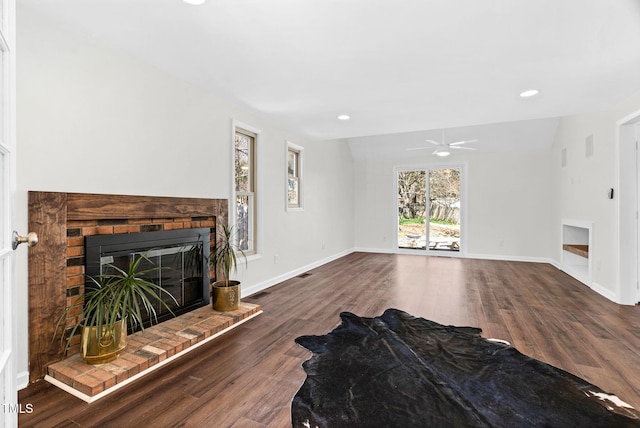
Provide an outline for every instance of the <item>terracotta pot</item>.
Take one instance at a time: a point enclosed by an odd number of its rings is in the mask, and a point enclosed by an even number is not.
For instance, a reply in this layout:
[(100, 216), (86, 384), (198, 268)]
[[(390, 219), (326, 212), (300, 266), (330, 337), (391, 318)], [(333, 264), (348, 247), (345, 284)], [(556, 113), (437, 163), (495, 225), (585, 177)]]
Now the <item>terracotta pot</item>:
[(89, 364), (101, 364), (115, 360), (125, 348), (127, 343), (127, 328), (125, 320), (121, 320), (111, 327), (106, 326), (102, 326), (103, 333), (100, 341), (98, 342), (97, 327), (83, 327), (81, 342), (81, 346), (82, 358)]
[[(237, 310), (239, 305), (240, 297), (240, 281), (229, 280), (231, 281), (217, 281), (212, 284), (212, 291), (211, 295), (212, 299), (212, 305), (214, 310), (222, 312), (227, 312)], [(227, 284), (228, 282), (228, 286), (224, 286)]]

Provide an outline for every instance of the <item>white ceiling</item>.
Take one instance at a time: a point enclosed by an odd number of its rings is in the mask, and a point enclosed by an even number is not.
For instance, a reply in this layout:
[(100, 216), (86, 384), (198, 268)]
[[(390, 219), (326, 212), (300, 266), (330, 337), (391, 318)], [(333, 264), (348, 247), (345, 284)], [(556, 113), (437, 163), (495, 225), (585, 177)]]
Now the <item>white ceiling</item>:
[[(415, 135), (420, 143), (428, 133), (411, 134), (417, 131), (463, 127), (485, 131), (472, 125), (512, 122), (513, 133), (520, 123), (525, 131), (539, 123), (543, 135), (555, 121), (532, 120), (600, 110), (640, 90), (640, 0), (222, 0), (208, 0), (203, 6), (190, 6), (178, 0), (17, 0), (20, 5), (27, 5), (98, 42), (117, 48), (184, 80), (270, 115), (275, 120), (312, 138), (328, 139), (394, 134)], [(522, 100), (517, 94), (528, 88), (540, 89), (540, 96)], [(337, 121), (339, 113), (351, 115), (350, 121)], [(462, 138), (481, 138), (477, 135), (466, 135)], [(548, 139), (537, 144), (551, 144)]]
[[(444, 139), (447, 143), (451, 143), (463, 140), (479, 140), (464, 144), (465, 149), (470, 148), (479, 152), (496, 152), (530, 150), (535, 150), (550, 145), (553, 141), (558, 123), (558, 118), (548, 118), (544, 119), (535, 119), (449, 128), (444, 133)], [(442, 130), (426, 130), (409, 132), (350, 138), (349, 145), (353, 156), (359, 159), (396, 159), (400, 158), (411, 159), (419, 159), (432, 154), (435, 148), (432, 144), (426, 142), (427, 138), (441, 143), (443, 139)], [(452, 149), (453, 156), (461, 151)]]

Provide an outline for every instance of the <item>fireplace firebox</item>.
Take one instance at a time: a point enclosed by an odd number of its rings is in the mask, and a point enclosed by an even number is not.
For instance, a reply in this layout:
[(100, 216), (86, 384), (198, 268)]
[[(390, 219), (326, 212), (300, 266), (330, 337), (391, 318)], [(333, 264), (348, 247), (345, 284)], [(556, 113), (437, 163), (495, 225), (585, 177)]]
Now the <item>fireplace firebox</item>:
[[(208, 262), (210, 251), (210, 228), (205, 228), (188, 229), (109, 235), (95, 235), (85, 237), (86, 263), (86, 274), (93, 277), (103, 274), (108, 274), (112, 265), (126, 270), (132, 258), (144, 255), (148, 260), (141, 263), (141, 270), (153, 268), (148, 279), (157, 284), (173, 296), (173, 299), (163, 292), (163, 299), (171, 309), (171, 312), (159, 303), (154, 307), (158, 323), (203, 306), (209, 304), (209, 275)], [(152, 324), (151, 314), (143, 314), (145, 328)], [(91, 287), (91, 282), (87, 281), (87, 286)]]

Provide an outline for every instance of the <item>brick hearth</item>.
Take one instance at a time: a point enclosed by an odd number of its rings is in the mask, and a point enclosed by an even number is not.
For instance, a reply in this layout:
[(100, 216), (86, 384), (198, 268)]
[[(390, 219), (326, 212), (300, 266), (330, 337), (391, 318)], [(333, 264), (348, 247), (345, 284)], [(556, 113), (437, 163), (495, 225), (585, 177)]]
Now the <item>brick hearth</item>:
[(75, 354), (57, 363), (48, 366), (46, 380), (85, 401), (91, 403), (157, 369), (201, 345), (217, 337), (235, 327), (262, 313), (260, 306), (241, 302), (238, 311), (224, 313), (213, 311), (211, 306), (203, 307), (151, 327), (129, 336), (127, 346), (117, 359), (109, 363), (97, 365), (90, 365), (84, 362), (79, 354)]

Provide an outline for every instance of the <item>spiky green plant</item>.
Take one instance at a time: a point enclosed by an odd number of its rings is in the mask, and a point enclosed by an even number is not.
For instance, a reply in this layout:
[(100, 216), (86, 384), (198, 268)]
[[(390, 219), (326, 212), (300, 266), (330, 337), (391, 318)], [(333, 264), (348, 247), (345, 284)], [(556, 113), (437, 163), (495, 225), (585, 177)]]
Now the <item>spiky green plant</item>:
[(221, 225), (216, 242), (215, 250), (210, 257), (211, 264), (216, 268), (216, 272), (220, 271), (224, 279), (224, 286), (228, 286), (231, 271), (237, 272), (238, 255), (242, 255), (246, 264), (246, 256), (244, 252), (237, 244), (235, 239), (233, 226)]
[(120, 268), (112, 264), (105, 265), (108, 272), (95, 277), (88, 277), (92, 285), (89, 289), (66, 310), (61, 321), (76, 307), (82, 307), (82, 315), (71, 329), (68, 335), (65, 350), (68, 349), (71, 339), (81, 327), (96, 327), (99, 342), (103, 336), (111, 332), (117, 322), (126, 318), (132, 332), (138, 328), (144, 331), (143, 314), (150, 314), (151, 323), (157, 322), (157, 316), (154, 303), (159, 303), (173, 314), (168, 304), (162, 299), (162, 295), (167, 295), (177, 304), (175, 299), (168, 291), (146, 278), (160, 268), (154, 267), (141, 270), (140, 266), (143, 261), (151, 262), (146, 256), (140, 255), (131, 259), (126, 270)]

